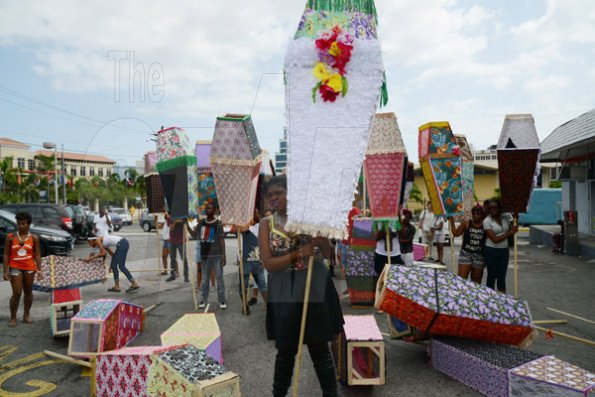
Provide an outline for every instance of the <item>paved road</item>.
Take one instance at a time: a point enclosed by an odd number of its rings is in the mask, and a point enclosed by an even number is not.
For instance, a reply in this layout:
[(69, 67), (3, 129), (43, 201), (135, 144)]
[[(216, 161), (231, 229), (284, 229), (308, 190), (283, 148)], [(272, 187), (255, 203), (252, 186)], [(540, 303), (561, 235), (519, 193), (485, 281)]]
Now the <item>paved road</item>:
[[(35, 293), (33, 316), (36, 321), (34, 325), (20, 324), (12, 330), (6, 327), (10, 287), (6, 281), (0, 285), (0, 396), (88, 396), (89, 377), (81, 377), (81, 368), (68, 364), (55, 363), (39, 354), (45, 349), (66, 353), (67, 339), (51, 339), (48, 321), (48, 294)], [(529, 301), (534, 319), (556, 319), (565, 317), (548, 311), (546, 307), (552, 307), (584, 317), (595, 319), (593, 279), (595, 281), (595, 265), (576, 258), (551, 255), (547, 249), (527, 245), (525, 240), (521, 238), (519, 250), (520, 297)], [(270, 395), (275, 351), (273, 344), (266, 340), (264, 325), (264, 306), (260, 301), (248, 317), (242, 317), (237, 284), (236, 267), (231, 264), (225, 268), (229, 309), (223, 313), (214, 307), (223, 336), (223, 352), (226, 367), (241, 375), (242, 395), (249, 397)], [(428, 367), (425, 346), (386, 339), (387, 367), (387, 385), (380, 387), (340, 388), (341, 396), (479, 396), (476, 392)], [(147, 315), (145, 331), (133, 344), (138, 345), (156, 345), (160, 343), (159, 335), (183, 314), (194, 310), (190, 284), (179, 280), (169, 283), (152, 272), (137, 273), (142, 288), (135, 294), (118, 296), (146, 306), (160, 304), (157, 308)], [(552, 354), (595, 372), (595, 348), (561, 338), (546, 340), (542, 333), (530, 349), (543, 354)], [(156, 269), (154, 234), (143, 233), (134, 225), (123, 229), (117, 234), (126, 236), (131, 242), (130, 269)], [(301, 370), (300, 395), (320, 395), (318, 383), (307, 353)], [(568, 317), (568, 325), (556, 326), (558, 330), (595, 341), (595, 325)], [(105, 290), (112, 282), (106, 284), (83, 287), (84, 300), (112, 296)], [(371, 314), (371, 309), (353, 309), (345, 299), (342, 304), (345, 314)], [(236, 239), (227, 239), (227, 257), (235, 258)], [(78, 244), (74, 255), (84, 256), (88, 250), (84, 244)], [(385, 316), (376, 315), (382, 331), (387, 332)], [(345, 290), (345, 283), (341, 280), (335, 280), (337, 289)], [(450, 268), (450, 254), (447, 249), (446, 261)], [(216, 303), (212, 293), (209, 300)], [(508, 282), (512, 285), (512, 271)]]

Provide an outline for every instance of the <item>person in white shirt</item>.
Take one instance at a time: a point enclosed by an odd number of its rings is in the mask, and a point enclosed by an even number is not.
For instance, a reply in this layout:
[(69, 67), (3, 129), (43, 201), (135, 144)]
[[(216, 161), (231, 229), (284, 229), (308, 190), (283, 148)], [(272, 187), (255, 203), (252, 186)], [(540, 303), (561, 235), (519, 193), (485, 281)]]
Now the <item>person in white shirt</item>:
[(400, 227), (396, 230), (392, 227), (390, 229), (390, 247), (387, 247), (386, 231), (377, 231), (376, 236), (377, 243), (376, 245), (374, 262), (375, 264), (375, 270), (378, 275), (381, 273), (388, 261), (389, 251), (390, 253), (390, 264), (404, 264), (401, 257), (399, 241), (397, 233)]
[(431, 232), (433, 233), (434, 237), (433, 241), (437, 247), (437, 257), (436, 262), (443, 264), (444, 247), (445, 237), (445, 224), (443, 216), (434, 217), (434, 224), (431, 228)]
[(432, 208), (432, 203), (428, 201), (426, 209), (422, 211), (419, 221), (419, 227), (422, 231), (423, 243), (427, 245), (427, 259), (433, 260), (432, 253), (432, 247), (434, 240), (434, 232), (431, 230), (434, 226), (435, 217)]
[(93, 248), (99, 248), (99, 253), (90, 255), (85, 261), (89, 261), (106, 255), (106, 250), (112, 257), (110, 267), (114, 276), (114, 287), (108, 289), (108, 292), (121, 292), (119, 280), (119, 271), (122, 271), (132, 285), (125, 291), (129, 293), (134, 292), (140, 288), (130, 272), (126, 267), (126, 259), (129, 248), (129, 244), (126, 238), (113, 235), (109, 235), (105, 237), (91, 235), (88, 239), (88, 244)]
[(101, 207), (98, 214), (95, 215), (93, 220), (94, 226), (94, 235), (104, 237), (109, 235), (109, 231), (111, 227), (111, 219), (106, 211), (105, 207)]

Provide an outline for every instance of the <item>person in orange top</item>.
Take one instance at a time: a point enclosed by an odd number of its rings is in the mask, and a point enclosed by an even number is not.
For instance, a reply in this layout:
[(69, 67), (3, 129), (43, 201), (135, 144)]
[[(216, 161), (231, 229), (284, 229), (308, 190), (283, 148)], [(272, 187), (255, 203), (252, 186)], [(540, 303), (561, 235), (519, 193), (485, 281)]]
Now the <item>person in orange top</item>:
[(40, 245), (38, 237), (30, 233), (29, 229), (32, 222), (32, 216), (25, 212), (16, 213), (17, 228), (17, 232), (9, 234), (5, 241), (3, 260), (4, 268), (4, 280), (10, 280), (13, 294), (10, 300), (10, 315), (9, 326), (13, 327), (17, 325), (16, 317), (21, 295), (24, 289), (24, 309), (23, 322), (28, 324), (32, 323), (30, 316), (30, 311), (33, 300), (33, 296), (32, 289), (35, 273), (41, 270)]

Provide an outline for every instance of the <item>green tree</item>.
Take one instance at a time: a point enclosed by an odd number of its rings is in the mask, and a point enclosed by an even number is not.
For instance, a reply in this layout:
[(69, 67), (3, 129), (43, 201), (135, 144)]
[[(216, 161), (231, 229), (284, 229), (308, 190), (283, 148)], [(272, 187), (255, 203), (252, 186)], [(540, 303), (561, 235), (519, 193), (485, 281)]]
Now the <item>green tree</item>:
[(17, 169), (13, 167), (13, 156), (9, 156), (4, 158), (0, 162), (0, 169), (2, 181), (0, 191), (4, 192), (7, 191), (13, 190), (16, 185), (18, 177), (17, 174)]
[(20, 190), (20, 194), (22, 201), (29, 202), (38, 202), (40, 198), (40, 191), (39, 186), (41, 182), (38, 175), (34, 173), (32, 173), (23, 178), (22, 185)]
[(550, 181), (549, 186), (549, 188), (561, 188), (562, 186), (562, 181), (558, 180), (553, 180), (555, 181)]
[(417, 184), (414, 182), (411, 190), (409, 195), (409, 199), (417, 203), (422, 204), (424, 203), (424, 201), (422, 193)]

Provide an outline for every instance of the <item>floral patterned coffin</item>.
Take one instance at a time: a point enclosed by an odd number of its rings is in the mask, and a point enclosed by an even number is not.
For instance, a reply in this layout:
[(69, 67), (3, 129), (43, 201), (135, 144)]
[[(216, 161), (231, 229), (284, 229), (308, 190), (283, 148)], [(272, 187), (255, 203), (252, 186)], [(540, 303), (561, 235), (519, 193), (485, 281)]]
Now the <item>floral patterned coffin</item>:
[(467, 281), (453, 274), (441, 270), (416, 266), (393, 266), (387, 265), (383, 271), (378, 282), (375, 305), (377, 309), (383, 310), (416, 328), (431, 334), (453, 336), (512, 345), (527, 346), (531, 341), (535, 334), (529, 309), (526, 302), (519, 301), (508, 295), (497, 292), (482, 285)]
[(92, 300), (71, 320), (70, 337), (67, 354), (75, 356), (89, 357), (105, 351), (114, 350), (127, 345), (141, 332), (143, 317), (143, 310), (140, 306), (119, 300), (106, 299)]
[(157, 163), (157, 167), (170, 214), (173, 219), (183, 219), (189, 217), (196, 217), (198, 209), (198, 197), (197, 193), (198, 187), (196, 162), (196, 158), (192, 155), (177, 158)]
[(350, 248), (353, 250), (374, 250), (376, 246), (376, 241), (374, 227), (374, 220), (371, 218), (358, 217), (353, 219), (353, 223), (352, 232), (350, 238)]
[(431, 339), (431, 344), (429, 349), (432, 367), (437, 370), (462, 383), (486, 396), (493, 397), (507, 397), (509, 385), (508, 376), (509, 370), (541, 357), (541, 355), (511, 346), (477, 341), (448, 337), (439, 337)]
[(346, 239), (348, 214), (352, 203), (378, 103), (387, 104), (387, 94), (380, 42), (376, 34), (377, 17), (373, 0), (351, 2), (333, 0), (329, 1), (308, 1), (294, 38), (289, 42), (284, 63), (288, 146), (288, 229), (292, 232)]
[(138, 347), (128, 347), (99, 354), (96, 356), (95, 373), (95, 389), (96, 397), (153, 397), (147, 391), (147, 379), (150, 368), (152, 364), (152, 355), (168, 349), (161, 346), (140, 346)]
[(588, 372), (588, 371), (563, 361), (553, 356), (546, 356), (520, 366), (509, 371), (509, 396), (514, 397), (547, 397), (552, 396), (563, 397), (588, 396), (595, 392), (595, 374)]
[(166, 129), (160, 130), (157, 134), (157, 156), (158, 162), (165, 161), (186, 156), (193, 155), (193, 147), (185, 130), (175, 127), (171, 127)]
[(153, 364), (149, 370), (147, 386), (148, 393), (153, 396), (166, 397), (241, 397), (239, 375), (228, 371), (203, 351), (192, 345), (185, 345), (180, 347), (175, 347), (163, 352), (158, 353), (152, 356)]
[(503, 126), (497, 147), (501, 199), (503, 212), (527, 212), (527, 208), (537, 177), (540, 152), (540, 144), (532, 114), (510, 114), (505, 117)]
[(345, 270), (345, 274), (348, 276), (366, 276), (373, 277), (377, 276), (376, 272), (374, 269), (374, 251), (362, 250), (349, 248), (345, 259), (343, 262)]
[(380, 113), (375, 115), (374, 124), (368, 143), (364, 165), (371, 212), (374, 219), (391, 220), (397, 219), (404, 189), (404, 178), (406, 178), (407, 155), (395, 113)]
[(34, 282), (33, 289), (39, 291), (49, 292), (55, 289), (70, 289), (102, 282), (106, 279), (106, 269), (101, 259), (96, 259), (89, 262), (86, 262), (81, 259), (72, 257), (50, 256), (41, 258), (41, 272), (36, 272)]
[(190, 313), (184, 315), (179, 319), (161, 335), (161, 341), (163, 346), (171, 346), (187, 344), (191, 344), (204, 351), (212, 358), (223, 365), (221, 334), (215, 315), (212, 313)]
[(158, 160), (158, 157), (157, 152), (153, 151), (149, 151), (151, 152), (146, 152), (144, 156), (144, 174), (147, 175), (151, 173), (155, 173), (156, 171), (156, 164)]
[(433, 210), (436, 215), (458, 216), (463, 214), (463, 197), (461, 152), (456, 139), (452, 132), (448, 122), (430, 122), (419, 127), (419, 157), (422, 171), (430, 200), (432, 202)]

